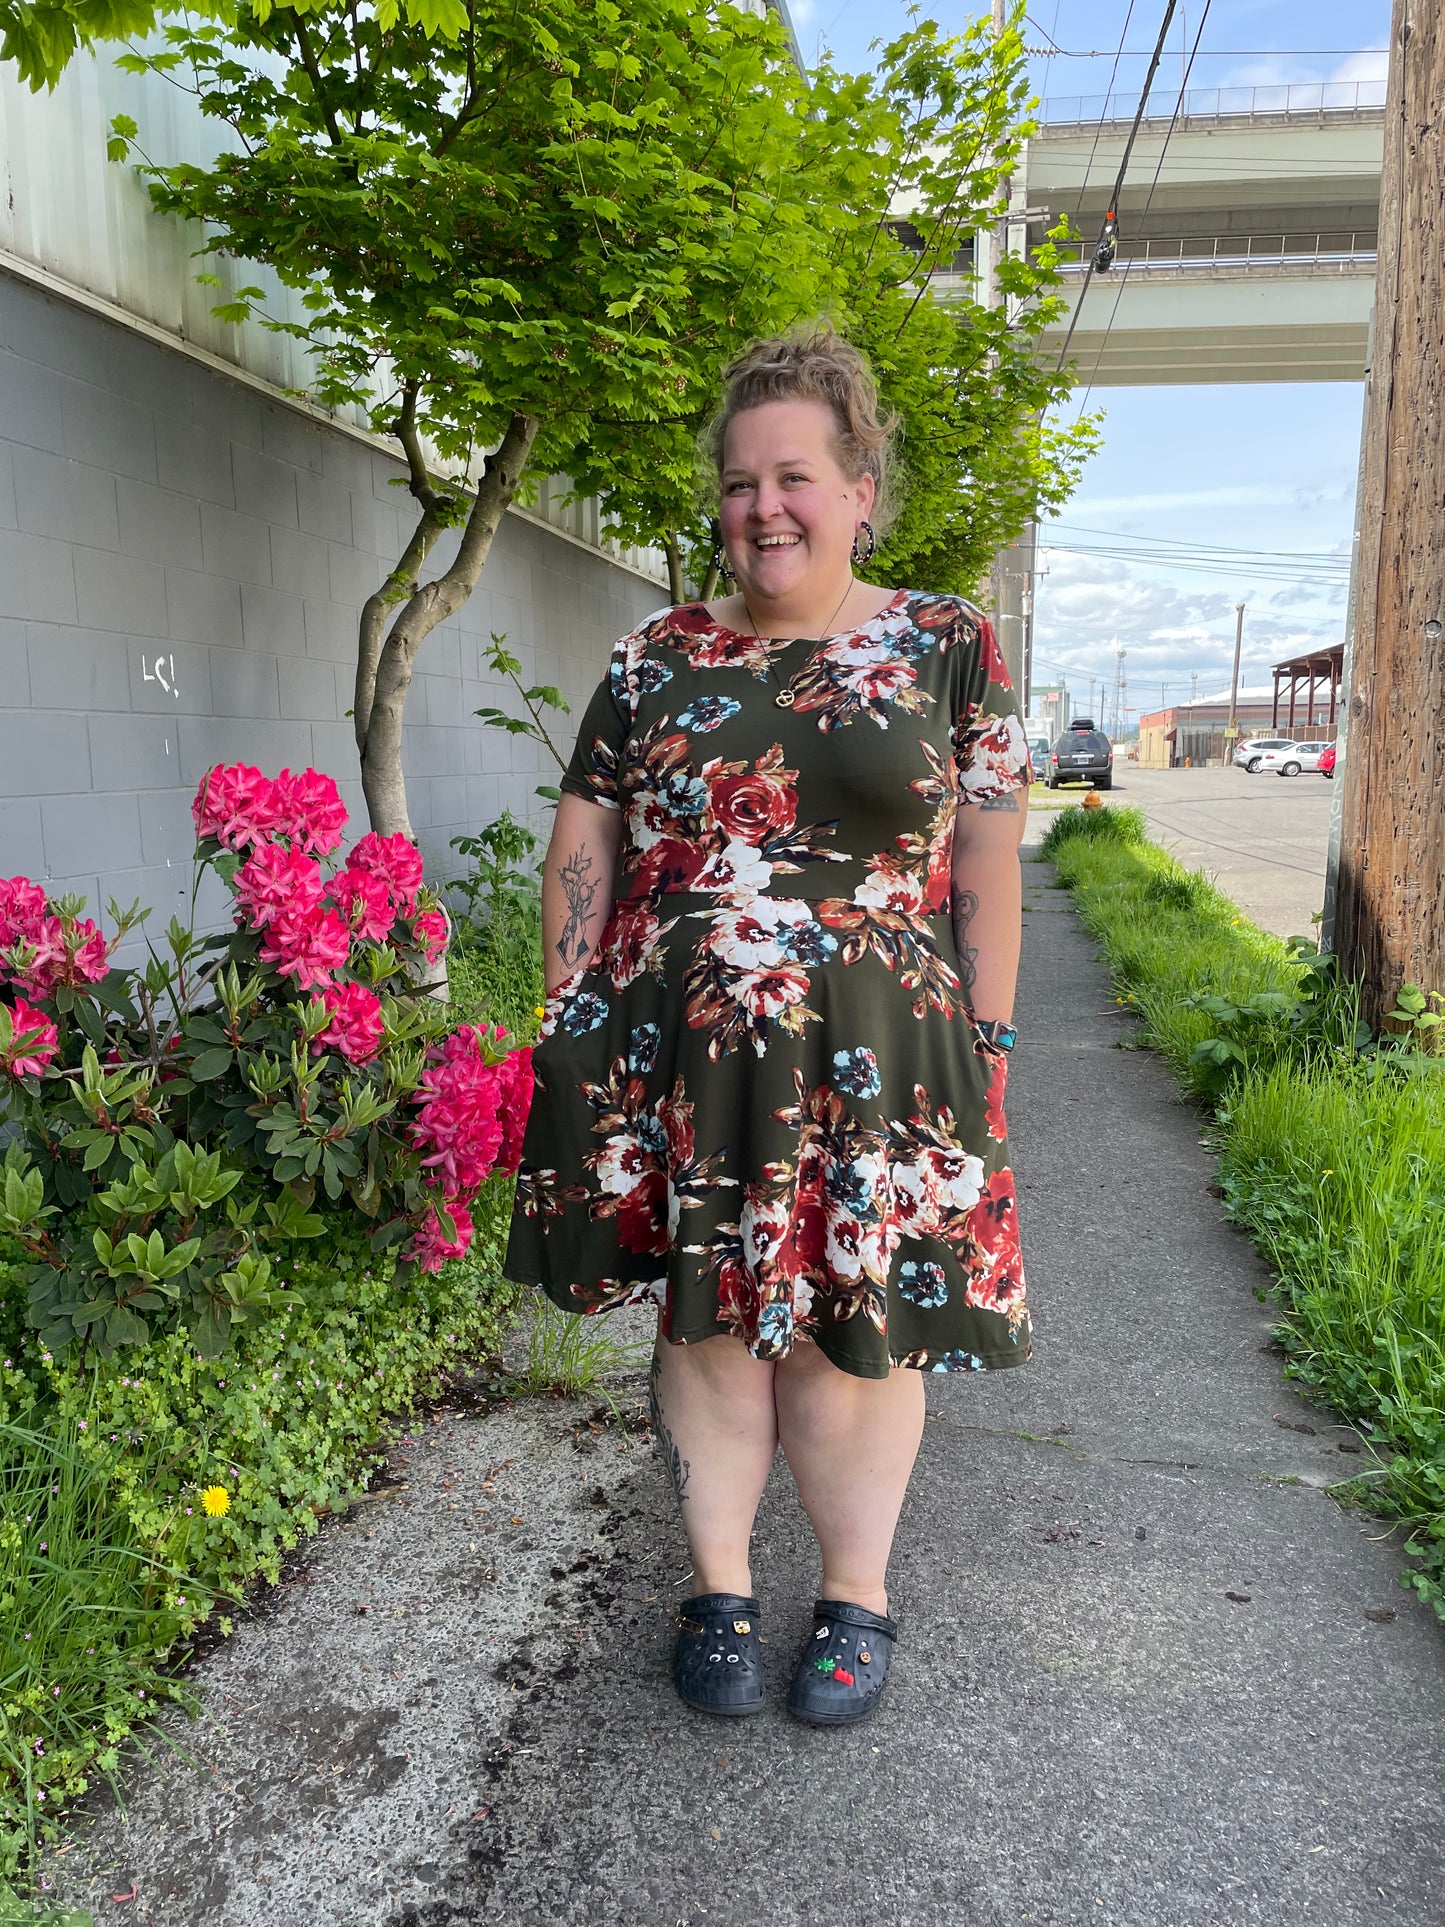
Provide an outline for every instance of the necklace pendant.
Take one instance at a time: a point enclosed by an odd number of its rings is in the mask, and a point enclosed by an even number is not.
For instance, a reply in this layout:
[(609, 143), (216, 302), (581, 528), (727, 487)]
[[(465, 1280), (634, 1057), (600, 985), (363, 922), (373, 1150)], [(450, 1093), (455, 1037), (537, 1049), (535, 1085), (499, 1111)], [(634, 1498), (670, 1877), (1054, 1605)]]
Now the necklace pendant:
[(788, 686), (779, 691), (774, 700), (776, 706), (785, 709), (791, 709), (795, 702), (795, 692)]

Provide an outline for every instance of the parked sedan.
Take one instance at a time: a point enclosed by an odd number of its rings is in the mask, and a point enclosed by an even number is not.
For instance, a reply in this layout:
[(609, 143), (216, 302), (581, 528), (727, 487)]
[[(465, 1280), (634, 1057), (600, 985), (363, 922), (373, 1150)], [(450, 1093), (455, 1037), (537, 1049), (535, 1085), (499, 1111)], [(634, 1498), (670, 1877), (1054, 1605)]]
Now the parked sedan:
[(1328, 778), (1333, 779), (1335, 773), (1337, 754), (1337, 747), (1335, 743), (1329, 743), (1322, 749), (1317, 765), (1318, 773)]

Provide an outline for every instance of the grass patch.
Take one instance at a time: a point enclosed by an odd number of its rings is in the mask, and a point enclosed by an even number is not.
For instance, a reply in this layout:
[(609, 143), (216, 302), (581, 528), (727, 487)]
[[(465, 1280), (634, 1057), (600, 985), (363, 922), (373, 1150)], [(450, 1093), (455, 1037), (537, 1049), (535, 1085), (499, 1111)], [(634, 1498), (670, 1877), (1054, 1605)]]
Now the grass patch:
[(1380, 1454), (1377, 1466), (1337, 1490), (1405, 1527), (1409, 1582), (1445, 1618), (1445, 1231), (1445, 1060), (1370, 1034), (1352, 991), (1304, 938), (1281, 941), (1255, 927), (1202, 873), (1188, 871), (1147, 839), (1137, 811), (1066, 811), (1043, 842), (1110, 966), (1119, 1003), (1139, 1012), (1141, 1042), (1162, 1052), (1190, 1094), (1213, 1111), (1226, 1208), (1250, 1233), (1275, 1272), (1288, 1374), (1367, 1435)]

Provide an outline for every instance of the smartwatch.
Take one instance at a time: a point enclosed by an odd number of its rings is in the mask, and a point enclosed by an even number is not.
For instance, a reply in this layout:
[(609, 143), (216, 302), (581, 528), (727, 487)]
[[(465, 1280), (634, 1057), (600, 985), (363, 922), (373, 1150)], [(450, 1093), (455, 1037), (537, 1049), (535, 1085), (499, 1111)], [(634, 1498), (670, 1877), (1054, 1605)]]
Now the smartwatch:
[(1016, 1026), (1002, 1020), (975, 1020), (975, 1029), (985, 1049), (996, 1054), (1006, 1054), (1013, 1048), (1018, 1036)]

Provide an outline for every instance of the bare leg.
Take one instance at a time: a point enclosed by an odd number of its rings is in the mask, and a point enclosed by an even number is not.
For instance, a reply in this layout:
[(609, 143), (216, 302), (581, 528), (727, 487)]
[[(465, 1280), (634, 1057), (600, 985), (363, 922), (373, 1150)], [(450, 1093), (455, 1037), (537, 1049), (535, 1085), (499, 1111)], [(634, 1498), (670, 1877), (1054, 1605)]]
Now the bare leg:
[(652, 1427), (670, 1472), (692, 1558), (696, 1594), (724, 1591), (751, 1595), (750, 1542), (755, 1513), (776, 1451), (778, 1435), (774, 1396), (774, 1365), (754, 1359), (739, 1339), (724, 1335), (682, 1347), (658, 1337), (651, 1368)]
[(846, 1600), (878, 1612), (887, 1612), (886, 1572), (894, 1533), (921, 1438), (924, 1414), (923, 1384), (919, 1372), (898, 1368), (885, 1380), (858, 1378), (833, 1365), (819, 1348), (805, 1341), (775, 1367), (775, 1399), (779, 1438), (822, 1553), (821, 1597)]

